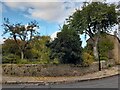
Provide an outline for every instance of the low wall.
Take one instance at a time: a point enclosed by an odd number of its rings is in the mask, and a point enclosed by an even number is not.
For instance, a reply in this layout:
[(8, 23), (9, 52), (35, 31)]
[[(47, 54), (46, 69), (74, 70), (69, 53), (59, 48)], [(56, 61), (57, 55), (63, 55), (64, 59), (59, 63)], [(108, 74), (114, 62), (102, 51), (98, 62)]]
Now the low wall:
[[(91, 66), (87, 67), (76, 66), (72, 65), (49, 65), (33, 64), (3, 64), (2, 67), (2, 72), (3, 70), (2, 74), (5, 75), (21, 76), (75, 76), (84, 75), (82, 74), (90, 73), (98, 71), (98, 64), (99, 66), (98, 62), (94, 62)], [(109, 66), (105, 63), (107, 62), (102, 61), (104, 62), (101, 62), (102, 68), (106, 68)]]

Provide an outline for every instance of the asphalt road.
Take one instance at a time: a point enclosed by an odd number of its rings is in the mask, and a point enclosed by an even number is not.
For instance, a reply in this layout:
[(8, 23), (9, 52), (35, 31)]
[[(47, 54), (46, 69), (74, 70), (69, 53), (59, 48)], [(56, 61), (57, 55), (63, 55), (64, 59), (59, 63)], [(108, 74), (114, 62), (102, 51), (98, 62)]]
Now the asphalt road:
[(30, 85), (26, 84), (27, 85), (23, 84), (24, 85), (20, 84), (8, 85), (3, 85), (2, 88), (22, 88), (19, 90), (24, 90), (24, 88), (118, 88), (118, 77), (120, 80), (120, 75), (119, 77), (117, 76), (112, 76), (114, 77), (110, 77), (97, 80), (86, 81), (73, 83), (66, 84), (62, 84), (48, 85), (43, 86), (45, 85), (36, 85), (28, 84)]

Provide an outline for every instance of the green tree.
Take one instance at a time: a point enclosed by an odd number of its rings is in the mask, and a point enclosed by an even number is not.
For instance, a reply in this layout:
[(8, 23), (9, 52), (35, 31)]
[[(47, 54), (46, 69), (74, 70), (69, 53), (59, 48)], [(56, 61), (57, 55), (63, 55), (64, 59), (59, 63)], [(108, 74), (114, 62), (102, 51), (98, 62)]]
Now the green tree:
[[(2, 45), (2, 52), (3, 58), (2, 59), (2, 63), (21, 63), (20, 55), (21, 55), (20, 51), (14, 39), (8, 39), (10, 38), (6, 39)], [(29, 51), (28, 47), (24, 53), (24, 57), (28, 56), (27, 55), (26, 52), (31, 53), (27, 51)], [(16, 41), (20, 44), (22, 42), (19, 40)], [(23, 62), (23, 59), (22, 60)], [(26, 61), (27, 61), (27, 60), (26, 59)]]
[(37, 59), (38, 62), (43, 63), (49, 63), (50, 59), (49, 57), (50, 53), (50, 50), (46, 45), (47, 42), (50, 41), (50, 37), (48, 36), (36, 36), (36, 38), (35, 36), (31, 42), (31, 49), (28, 51), (32, 53), (27, 53), (27, 58), (30, 58)]
[[(21, 58), (19, 57), (20, 55), (19, 49), (16, 44), (14, 40), (12, 39), (6, 39), (2, 45), (2, 63), (16, 63), (19, 61), (17, 60)], [(18, 42), (20, 42), (19, 40)]]
[(104, 34), (106, 33), (100, 35), (99, 47), (100, 51), (99, 49), (100, 53), (100, 60), (107, 60), (111, 57), (113, 56), (109, 56), (112, 55), (111, 52), (111, 51), (114, 47), (114, 45), (113, 41), (111, 41), (109, 37), (108, 38), (109, 34)]
[[(99, 50), (100, 60), (107, 60), (112, 57), (111, 54), (112, 56), (112, 51), (110, 51), (114, 48), (114, 44), (113, 41), (109, 38), (111, 38), (111, 35), (105, 33), (101, 33), (99, 40), (98, 46), (99, 44)], [(92, 53), (93, 47), (92, 46), (91, 39), (89, 39), (87, 43), (87, 45), (84, 49), (84, 52), (88, 52), (89, 53), (93, 56), (93, 51)]]
[[(4, 21), (3, 25), (4, 29), (4, 31), (3, 35), (7, 34), (8, 32), (10, 36), (13, 40), (14, 38), (14, 40), (18, 47), (21, 54), (21, 59), (24, 59), (24, 53), (26, 50), (28, 46), (28, 45), (34, 36), (37, 34), (36, 29), (38, 27), (38, 23), (35, 21), (30, 21), (32, 22), (28, 23), (27, 27), (26, 25), (23, 25), (20, 23), (13, 24), (8, 21), (10, 20), (5, 18)], [(20, 44), (18, 41), (19, 39), (21, 42)]]
[(82, 51), (80, 38), (79, 35), (76, 33), (77, 32), (71, 29), (69, 29), (67, 25), (64, 25), (62, 31), (57, 34), (57, 38), (53, 41), (48, 44), (48, 48), (49, 46), (51, 50), (51, 54), (50, 58), (52, 59), (57, 58), (60, 60), (60, 63), (67, 64), (80, 64), (82, 63), (81, 54), (81, 49)]
[[(50, 56), (50, 50), (46, 45), (46, 41), (47, 43), (50, 39), (50, 37), (48, 36), (36, 36), (30, 41), (32, 42), (28, 44), (27, 48), (24, 53), (24, 60), (20, 61), (20, 52), (18, 47), (14, 40), (15, 39), (6, 39), (2, 45), (2, 52), (3, 58), (2, 62), (5, 63), (23, 63), (25, 60), (25, 63), (31, 63), (29, 62), (33, 63), (31, 62), (35, 63), (33, 62), (38, 63), (50, 63), (49, 54)], [(17, 42), (21, 43), (20, 39), (19, 41), (18, 39)]]
[(69, 17), (68, 22), (69, 27), (73, 29), (79, 33), (81, 34), (86, 33), (84, 34), (90, 35), (88, 36), (92, 39), (93, 45), (92, 43), (94, 57), (98, 60), (99, 59), (98, 54), (98, 44), (101, 31), (102, 32), (108, 32), (112, 29), (109, 29), (114, 26), (117, 22), (117, 14), (115, 10), (115, 5), (113, 4), (109, 4), (98, 2), (93, 2), (91, 3), (83, 6), (82, 10), (76, 10), (76, 11), (73, 15)]
[[(20, 52), (19, 53), (19, 49), (17, 45), (13, 39), (6, 39), (2, 45), (2, 53), (4, 56), (8, 54), (14, 54), (19, 56)], [(16, 41), (19, 42), (21, 41)]]

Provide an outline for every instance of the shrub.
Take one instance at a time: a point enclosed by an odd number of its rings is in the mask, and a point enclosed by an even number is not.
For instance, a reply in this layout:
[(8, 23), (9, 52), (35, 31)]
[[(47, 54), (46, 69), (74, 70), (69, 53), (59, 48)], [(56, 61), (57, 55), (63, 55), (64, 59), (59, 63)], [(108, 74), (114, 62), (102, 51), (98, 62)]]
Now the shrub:
[(19, 56), (13, 54), (10, 54), (3, 56), (2, 61), (2, 63), (18, 63), (20, 58)]
[(29, 61), (26, 59), (19, 59), (18, 62), (18, 64), (29, 64)]
[(58, 65), (56, 64), (60, 64), (60, 63), (58, 58), (55, 58), (52, 63), (53, 64)]
[(83, 64), (84, 66), (88, 66), (92, 64), (94, 60), (94, 57), (91, 55), (89, 54), (91, 53), (85, 52), (82, 53)]
[(100, 56), (100, 60), (104, 60), (107, 61), (108, 59), (108, 57), (106, 56)]
[(52, 60), (58, 57), (59, 60), (61, 64), (82, 64), (81, 54), (82, 50), (81, 43), (82, 45), (81, 39), (80, 41), (80, 37), (76, 31), (71, 28), (70, 29), (68, 25), (63, 25), (63, 27), (61, 31), (62, 32), (57, 33), (57, 38), (55, 38), (55, 40), (51, 42), (50, 41), (47, 45), (51, 50), (50, 59), (52, 59)]

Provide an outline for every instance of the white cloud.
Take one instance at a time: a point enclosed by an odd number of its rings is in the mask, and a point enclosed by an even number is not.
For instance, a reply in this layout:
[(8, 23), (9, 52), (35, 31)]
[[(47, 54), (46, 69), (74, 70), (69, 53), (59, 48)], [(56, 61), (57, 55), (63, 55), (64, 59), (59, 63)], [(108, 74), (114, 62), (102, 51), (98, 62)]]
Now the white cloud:
[[(33, 0), (35, 1), (31, 0), (2, 0), (2, 2), (66, 2), (64, 1), (71, 2), (83, 2), (87, 0)], [(89, 1), (90, 0), (88, 0), (88, 1)]]
[[(76, 2), (81, 2), (81, 3), (85, 1), (95, 1), (93, 0), (73, 0), (75, 1), (71, 0), (34, 0), (36, 1), (30, 0), (3, 0), (3, 1), (5, 4), (6, 5), (11, 8), (17, 10), (26, 12), (27, 14), (24, 13), (25, 18), (26, 17), (40, 19), (45, 20), (51, 22), (63, 23), (68, 16), (72, 14), (73, 11), (74, 13), (75, 8), (81, 8), (77, 6), (76, 7), (75, 2), (78, 3)], [(113, 0), (107, 0), (107, 2), (113, 2)], [(116, 0), (114, 0), (114, 2), (119, 2)]]
[(0, 1), (0, 16), (2, 13), (2, 5)]
[(119, 0), (106, 0), (106, 2), (119, 2)]
[[(45, 20), (49, 22), (52, 22), (63, 23), (68, 16), (72, 14), (72, 12), (76, 11), (75, 10), (75, 8), (80, 8), (80, 5), (79, 7), (75, 5), (75, 2), (81, 2), (81, 3), (85, 1), (95, 1), (93, 0), (73, 0), (75, 1), (71, 0), (34, 0), (36, 1), (30, 0), (22, 0), (24, 1), (20, 0), (3, 0), (3, 1), (5, 4), (6, 5), (11, 8), (17, 10), (26, 12), (27, 14), (24, 13), (24, 16), (27, 17), (32, 18)], [(112, 2), (112, 0), (107, 0), (107, 2)], [(114, 2), (117, 2), (117, 0), (114, 0)]]
[[(51, 22), (63, 23), (68, 16), (76, 9), (74, 8), (77, 8), (78, 6), (76, 7), (75, 4), (76, 3), (68, 2), (70, 3), (60, 2), (5, 2), (4, 4), (13, 9), (26, 12), (27, 14), (24, 13), (24, 16), (32, 18), (35, 18), (45, 20)], [(11, 0), (13, 1), (15, 0)], [(58, 1), (60, 0), (56, 0)]]
[(56, 37), (57, 39), (57, 33), (61, 32), (59, 31), (57, 31), (53, 33), (50, 37), (51, 37), (51, 41), (53, 41)]
[(2, 36), (0, 39), (0, 44), (4, 43), (3, 42)]

